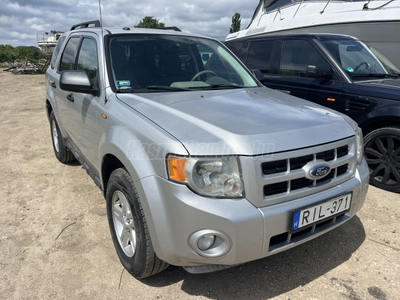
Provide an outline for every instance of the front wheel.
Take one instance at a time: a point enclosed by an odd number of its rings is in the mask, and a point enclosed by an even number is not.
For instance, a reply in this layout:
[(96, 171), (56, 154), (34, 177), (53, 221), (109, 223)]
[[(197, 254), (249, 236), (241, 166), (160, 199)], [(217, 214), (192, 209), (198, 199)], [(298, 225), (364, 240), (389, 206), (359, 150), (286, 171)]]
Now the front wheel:
[(400, 128), (396, 127), (388, 127), (386, 128), (381, 128), (371, 132), (365, 138), (365, 155), (370, 171), (370, 183), (375, 186), (382, 189), (393, 192), (400, 192)]
[(75, 160), (75, 158), (73, 154), (65, 145), (57, 122), (54, 113), (54, 111), (51, 111), (49, 118), (51, 134), (53, 147), (54, 152), (56, 157), (60, 162), (65, 163), (70, 162)]
[(146, 278), (162, 271), (168, 267), (167, 263), (159, 259), (155, 253), (152, 245), (143, 209), (135, 188), (132, 179), (125, 169), (120, 168), (113, 171), (108, 182), (106, 195), (108, 220), (111, 234), (116, 251), (121, 262), (128, 272), (136, 278)]

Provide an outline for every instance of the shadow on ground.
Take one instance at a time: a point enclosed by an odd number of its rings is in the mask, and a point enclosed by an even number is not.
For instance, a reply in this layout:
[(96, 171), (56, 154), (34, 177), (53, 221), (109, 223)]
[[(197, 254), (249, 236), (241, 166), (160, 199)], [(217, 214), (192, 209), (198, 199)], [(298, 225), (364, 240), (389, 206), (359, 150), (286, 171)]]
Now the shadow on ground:
[(280, 295), (308, 283), (330, 271), (349, 259), (353, 253), (358, 249), (365, 239), (365, 230), (360, 220), (357, 216), (338, 228), (316, 239), (284, 252), (226, 270), (207, 274), (193, 275), (186, 272), (181, 268), (170, 266), (166, 271), (141, 281), (145, 284), (155, 287), (164, 287), (183, 280), (181, 289), (189, 295), (201, 295), (213, 299), (265, 299)]

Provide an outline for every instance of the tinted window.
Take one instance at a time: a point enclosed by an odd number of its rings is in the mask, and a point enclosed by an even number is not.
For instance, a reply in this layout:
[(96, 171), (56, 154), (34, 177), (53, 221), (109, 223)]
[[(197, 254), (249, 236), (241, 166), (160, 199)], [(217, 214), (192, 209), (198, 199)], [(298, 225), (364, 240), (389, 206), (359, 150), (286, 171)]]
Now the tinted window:
[(98, 68), (97, 54), (97, 50), (96, 43), (94, 40), (88, 38), (84, 38), (82, 44), (79, 54), (78, 59), (77, 66), (77, 70), (84, 70), (89, 76), (92, 86), (94, 86)]
[(281, 74), (287, 76), (302, 77), (306, 77), (306, 69), (308, 65), (328, 66), (324, 59), (321, 56), (310, 44), (308, 41), (302, 40), (285, 40), (282, 44), (282, 48), (280, 66), (280, 70)]
[(268, 40), (266, 41), (252, 41), (249, 48), (247, 62), (247, 66), (251, 69), (257, 69), (264, 73), (271, 73), (270, 66), (272, 50), (274, 41), (272, 40)]
[(59, 52), (63, 43), (64, 43), (65, 37), (61, 37), (58, 41), (56, 46), (53, 52), (53, 54), (51, 60), (51, 68), (54, 69), (55, 63), (57, 59), (58, 55)]
[(60, 67), (60, 71), (69, 70), (73, 70), (74, 68), (75, 59), (75, 55), (77, 47), (79, 41), (79, 37), (74, 37), (69, 40), (62, 55), (62, 59)]
[(226, 45), (237, 57), (239, 54), (239, 52), (242, 47), (242, 42), (229, 42), (231, 43), (227, 43)]

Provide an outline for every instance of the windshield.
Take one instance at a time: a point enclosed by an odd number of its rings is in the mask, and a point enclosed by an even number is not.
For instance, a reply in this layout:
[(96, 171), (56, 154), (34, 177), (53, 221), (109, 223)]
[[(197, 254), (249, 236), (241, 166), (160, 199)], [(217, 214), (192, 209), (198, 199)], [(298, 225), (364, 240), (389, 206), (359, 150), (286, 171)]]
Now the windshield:
[(123, 34), (109, 36), (107, 41), (109, 66), (111, 81), (117, 92), (145, 92), (168, 91), (183, 91), (205, 89), (216, 89), (254, 87), (258, 85), (247, 70), (219, 43), (213, 40), (191, 37), (171, 35), (141, 34)]
[(373, 47), (371, 46), (369, 46), (370, 49), (380, 61), (388, 72), (391, 72), (389, 73), (400, 75), (400, 70), (392, 61), (379, 51)]
[(392, 70), (387, 68), (383, 62), (371, 51), (369, 47), (360, 41), (356, 40), (342, 39), (344, 40), (323, 40), (322, 43), (336, 60), (343, 69), (354, 78), (371, 77), (375, 76), (382, 77), (396, 75), (392, 73)]

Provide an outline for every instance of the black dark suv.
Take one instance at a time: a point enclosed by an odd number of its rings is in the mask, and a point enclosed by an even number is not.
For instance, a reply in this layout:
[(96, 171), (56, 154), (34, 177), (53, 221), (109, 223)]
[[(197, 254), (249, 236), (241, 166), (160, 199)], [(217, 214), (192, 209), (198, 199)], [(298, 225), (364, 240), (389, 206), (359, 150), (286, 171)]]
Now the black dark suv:
[(331, 108), (346, 114), (355, 120), (363, 130), (365, 137), (365, 153), (370, 169), (370, 184), (389, 191), (400, 192), (400, 70), (392, 62), (379, 52), (353, 37), (341, 35), (323, 34), (290, 34), (288, 35), (270, 35), (246, 37), (226, 42), (227, 46), (255, 73), (260, 81), (266, 86)]

